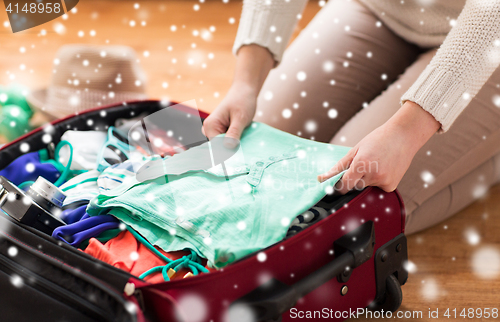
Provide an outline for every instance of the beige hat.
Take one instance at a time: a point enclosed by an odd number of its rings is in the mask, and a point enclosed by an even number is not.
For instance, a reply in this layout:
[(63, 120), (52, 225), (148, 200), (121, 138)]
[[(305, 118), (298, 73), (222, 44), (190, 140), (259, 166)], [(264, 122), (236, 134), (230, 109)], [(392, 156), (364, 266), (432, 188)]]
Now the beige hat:
[(59, 118), (103, 105), (118, 103), (133, 100), (141, 100), (146, 98), (145, 91), (145, 76), (137, 61), (136, 54), (132, 48), (124, 46), (99, 46), (77, 45), (64, 45), (58, 52), (53, 64), (53, 72), (49, 88), (33, 91), (27, 95), (28, 104), (52, 118)]

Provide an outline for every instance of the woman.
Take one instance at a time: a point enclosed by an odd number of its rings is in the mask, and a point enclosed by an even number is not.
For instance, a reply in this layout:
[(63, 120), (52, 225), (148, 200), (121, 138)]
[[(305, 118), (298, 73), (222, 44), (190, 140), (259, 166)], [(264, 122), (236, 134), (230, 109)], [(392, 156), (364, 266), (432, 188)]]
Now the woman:
[(339, 187), (340, 192), (376, 185), (389, 192), (397, 188), (404, 198), (407, 215), (407, 232), (411, 233), (431, 226), (449, 217), (483, 194), (488, 187), (500, 180), (500, 68), (500, 0), (330, 0), (282, 55), (306, 0), (245, 0), (234, 49), (237, 59), (234, 81), (225, 98), (205, 122), (204, 131), (209, 138), (224, 132), (237, 139), (253, 118), (302, 137), (355, 147), (328, 172), (319, 176), (317, 180), (325, 180), (347, 168)]

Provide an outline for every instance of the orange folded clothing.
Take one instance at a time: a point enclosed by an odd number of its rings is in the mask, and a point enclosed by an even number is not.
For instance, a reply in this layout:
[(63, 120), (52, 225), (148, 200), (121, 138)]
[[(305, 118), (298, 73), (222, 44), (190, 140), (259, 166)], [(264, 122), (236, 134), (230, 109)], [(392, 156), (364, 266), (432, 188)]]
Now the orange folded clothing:
[[(129, 231), (125, 230), (114, 238), (103, 244), (98, 240), (94, 238), (90, 239), (88, 247), (83, 251), (86, 253), (98, 259), (132, 274), (132, 275), (139, 276), (143, 273), (154, 267), (167, 265), (167, 263), (161, 259), (145, 246), (136, 239)], [(173, 260), (177, 259), (190, 254), (188, 251), (165, 252), (157, 247), (155, 248), (163, 254), (163, 255)], [(159, 283), (164, 282), (161, 272), (144, 277), (146, 281), (152, 283)], [(181, 279), (190, 271), (184, 268), (182, 268), (171, 277), (171, 280)], [(206, 260), (204, 260), (202, 265), (206, 266)]]

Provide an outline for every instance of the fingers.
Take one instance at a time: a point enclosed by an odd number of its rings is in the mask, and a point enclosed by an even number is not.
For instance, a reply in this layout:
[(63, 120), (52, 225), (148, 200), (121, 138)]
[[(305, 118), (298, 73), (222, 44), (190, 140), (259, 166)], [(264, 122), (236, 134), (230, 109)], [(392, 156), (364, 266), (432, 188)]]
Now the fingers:
[(246, 125), (241, 119), (237, 118), (236, 118), (232, 120), (230, 125), (226, 133), (226, 134), (224, 142), (225, 147), (229, 148), (233, 148), (237, 146), (241, 137), (241, 135), (246, 126)]
[(361, 180), (364, 174), (362, 171), (358, 171), (358, 170), (356, 166), (351, 166), (344, 174), (341, 179), (336, 185), (336, 189), (342, 194), (344, 194), (348, 192), (356, 187), (363, 187), (365, 183)]
[(202, 132), (208, 139), (212, 139), (214, 137), (225, 132), (226, 128), (220, 126), (217, 117), (217, 115), (213, 114), (208, 117), (204, 122), (202, 128)]
[(331, 178), (345, 170), (349, 168), (351, 164), (356, 151), (354, 147), (340, 160), (328, 171), (318, 176), (317, 178), (319, 182), (323, 182)]

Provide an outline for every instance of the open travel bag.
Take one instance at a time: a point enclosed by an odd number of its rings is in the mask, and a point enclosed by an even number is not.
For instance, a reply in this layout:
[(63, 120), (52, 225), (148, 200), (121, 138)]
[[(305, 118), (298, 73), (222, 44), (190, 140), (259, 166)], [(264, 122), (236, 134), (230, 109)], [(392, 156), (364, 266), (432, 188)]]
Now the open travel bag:
[[(13, 193), (8, 181), (0, 180), (0, 215), (0, 315), (2, 321), (278, 321), (291, 321), (315, 312), (328, 313), (328, 318), (342, 320), (349, 318), (346, 312), (368, 307), (372, 310), (396, 311), (402, 302), (401, 286), (406, 282), (408, 274), (404, 267), (407, 257), (407, 245), (404, 233), (405, 217), (403, 202), (397, 191), (389, 193), (372, 186), (343, 196), (327, 195), (315, 206), (327, 210), (327, 215), (306, 226), (297, 226), (294, 232), (276, 244), (244, 257), (220, 269), (183, 278), (157, 283), (152, 283), (97, 259), (43, 232), (44, 227), (50, 226), (52, 218), (38, 217), (29, 226), (14, 216), (31, 212), (30, 205), (19, 203), (14, 207), (8, 205), (21, 196)], [(187, 137), (188, 122), (208, 116), (184, 105), (164, 106), (158, 101), (142, 101), (94, 109), (53, 122), (48, 140), (47, 129), (39, 128), (0, 149), (0, 170), (25, 153), (44, 149), (58, 143), (63, 133), (69, 129), (81, 131), (104, 130), (120, 119), (124, 120), (154, 113), (163, 109), (176, 109), (175, 132)]]

